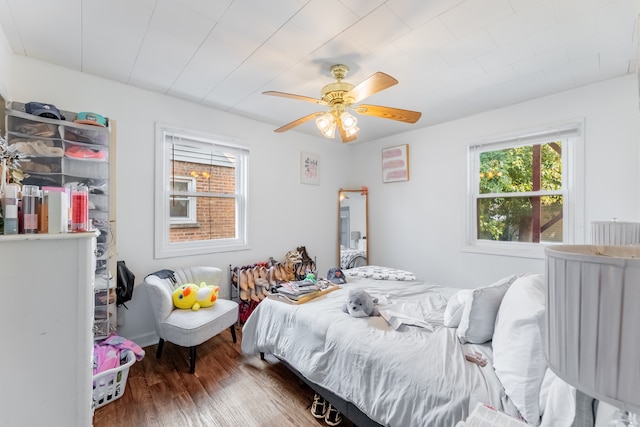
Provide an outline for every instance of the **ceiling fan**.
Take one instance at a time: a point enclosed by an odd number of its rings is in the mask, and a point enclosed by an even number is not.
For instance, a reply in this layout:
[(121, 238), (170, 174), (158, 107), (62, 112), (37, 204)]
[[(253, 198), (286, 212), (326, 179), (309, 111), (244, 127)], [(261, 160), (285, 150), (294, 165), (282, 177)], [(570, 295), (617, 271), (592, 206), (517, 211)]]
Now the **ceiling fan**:
[(330, 138), (334, 138), (336, 127), (338, 128), (343, 142), (350, 142), (356, 139), (358, 130), (357, 119), (346, 110), (351, 110), (359, 114), (372, 116), (410, 123), (415, 123), (421, 118), (421, 112), (382, 106), (361, 104), (356, 106), (355, 104), (372, 95), (399, 83), (396, 79), (382, 72), (377, 72), (355, 86), (343, 80), (349, 69), (346, 65), (336, 64), (330, 68), (331, 75), (338, 81), (326, 85), (322, 88), (320, 99), (305, 96), (273, 91), (262, 92), (266, 95), (277, 96), (305, 101), (327, 106), (330, 108), (325, 112), (316, 112), (300, 118), (275, 130), (275, 132), (284, 132), (313, 119), (317, 120), (316, 125), (324, 136)]

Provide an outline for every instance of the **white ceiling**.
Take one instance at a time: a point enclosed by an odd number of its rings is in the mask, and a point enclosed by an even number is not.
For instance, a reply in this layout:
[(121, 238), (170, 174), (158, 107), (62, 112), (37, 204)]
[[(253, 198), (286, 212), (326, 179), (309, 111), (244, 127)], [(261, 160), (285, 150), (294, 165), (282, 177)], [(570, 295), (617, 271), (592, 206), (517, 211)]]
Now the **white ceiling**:
[[(359, 116), (360, 142), (446, 121), (636, 72), (638, 46), (637, 29), (640, 0), (107, 0), (0, 0), (0, 24), (14, 53), (273, 124), (275, 129), (300, 117), (327, 108), (309, 102), (262, 95), (263, 90), (281, 91), (319, 99), (321, 87), (333, 81), (328, 67), (339, 62), (351, 68), (346, 81), (356, 84), (380, 70), (398, 79), (400, 83), (366, 99), (366, 103), (420, 111), (423, 117), (413, 125), (375, 117)], [(312, 120), (292, 130), (319, 136)]]

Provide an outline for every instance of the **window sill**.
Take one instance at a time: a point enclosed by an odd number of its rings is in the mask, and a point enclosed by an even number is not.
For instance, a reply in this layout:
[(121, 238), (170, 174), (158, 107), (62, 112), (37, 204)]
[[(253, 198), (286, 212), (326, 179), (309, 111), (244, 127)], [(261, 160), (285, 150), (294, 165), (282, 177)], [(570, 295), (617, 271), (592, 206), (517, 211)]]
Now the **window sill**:
[(199, 223), (195, 222), (196, 223), (178, 223), (170, 224), (170, 228), (173, 229), (193, 228), (200, 228), (200, 227)]
[(195, 244), (193, 242), (181, 243), (183, 244), (177, 243), (171, 244), (166, 248), (157, 247), (155, 251), (155, 259), (160, 259), (174, 257), (200, 255), (214, 253), (220, 253), (250, 250), (251, 248), (249, 245), (240, 243), (234, 243), (217, 245)]
[(480, 243), (463, 245), (462, 252), (492, 255), (524, 258), (537, 259), (545, 259), (544, 248), (553, 244), (510, 243), (502, 242), (484, 242)]

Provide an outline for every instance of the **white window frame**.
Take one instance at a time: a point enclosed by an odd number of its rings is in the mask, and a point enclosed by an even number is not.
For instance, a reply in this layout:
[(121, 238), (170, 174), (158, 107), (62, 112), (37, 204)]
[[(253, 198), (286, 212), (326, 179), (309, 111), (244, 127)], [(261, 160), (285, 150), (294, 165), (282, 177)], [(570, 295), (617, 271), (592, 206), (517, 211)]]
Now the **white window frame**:
[[(196, 201), (194, 197), (182, 196), (174, 195), (174, 200), (186, 200), (188, 204), (186, 217), (170, 217), (170, 223), (173, 224), (185, 225), (192, 224), (196, 224)], [(187, 184), (187, 192), (195, 192), (195, 188), (196, 182), (195, 178), (191, 177), (179, 176), (175, 176), (171, 179), (176, 182), (183, 182)]]
[[(579, 244), (585, 242), (584, 215), (584, 119), (579, 119), (492, 138), (467, 144), (467, 181), (465, 227), (463, 252), (541, 259), (545, 259), (544, 248), (555, 243), (544, 242), (538, 243), (494, 241), (478, 239), (477, 220), (477, 203), (480, 174), (479, 154), (483, 152), (548, 142), (555, 140), (562, 140), (562, 164), (563, 169), (562, 184), (563, 210), (563, 244)], [(545, 192), (535, 192), (539, 195), (545, 195)], [(522, 193), (525, 197), (529, 193)]]
[[(155, 232), (154, 249), (155, 259), (211, 253), (225, 252), (249, 249), (247, 228), (248, 206), (248, 174), (250, 149), (245, 146), (221, 137), (197, 132), (161, 123), (156, 123), (155, 188)], [(170, 228), (171, 222), (169, 205), (172, 194), (188, 196), (192, 194), (171, 191), (171, 164), (172, 152), (171, 147), (174, 141), (205, 149), (213, 147), (223, 148), (226, 152), (233, 153), (236, 159), (235, 168), (236, 193), (231, 195), (212, 193), (201, 193), (205, 196), (226, 197), (232, 197), (236, 199), (236, 238), (205, 240), (182, 242), (170, 242)]]

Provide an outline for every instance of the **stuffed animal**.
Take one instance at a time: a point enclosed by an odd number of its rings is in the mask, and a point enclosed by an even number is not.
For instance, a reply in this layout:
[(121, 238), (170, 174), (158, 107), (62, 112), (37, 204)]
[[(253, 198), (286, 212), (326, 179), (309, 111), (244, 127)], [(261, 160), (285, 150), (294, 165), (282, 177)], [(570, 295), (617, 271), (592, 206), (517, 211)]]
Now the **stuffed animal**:
[(369, 293), (361, 289), (350, 289), (348, 296), (348, 302), (343, 307), (343, 311), (349, 314), (353, 317), (359, 317), (380, 316), (379, 310), (373, 305), (378, 302), (378, 298), (373, 298)]
[(199, 286), (192, 283), (185, 284), (177, 288), (173, 291), (172, 298), (175, 307), (182, 309), (189, 309), (196, 311), (201, 308), (213, 306), (217, 300), (219, 288), (218, 286), (208, 285), (204, 282), (201, 282)]

